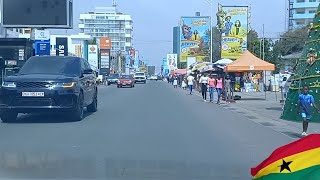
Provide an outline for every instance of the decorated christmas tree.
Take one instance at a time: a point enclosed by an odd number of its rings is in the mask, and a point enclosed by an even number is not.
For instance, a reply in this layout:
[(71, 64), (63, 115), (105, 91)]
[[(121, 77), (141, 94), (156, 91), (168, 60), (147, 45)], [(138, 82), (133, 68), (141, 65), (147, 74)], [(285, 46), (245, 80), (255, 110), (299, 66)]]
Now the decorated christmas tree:
[[(310, 24), (309, 31), (309, 35), (308, 39), (305, 44), (303, 51), (302, 56), (296, 66), (293, 80), (288, 93), (283, 112), (281, 118), (286, 120), (301, 121), (301, 116), (297, 112), (298, 101), (298, 97), (302, 90), (303, 86), (308, 85), (309, 87), (310, 94), (314, 96), (316, 105), (320, 106), (320, 5), (315, 15), (314, 22)], [(312, 121), (315, 122), (320, 122), (320, 115), (314, 109), (312, 113), (313, 118)]]

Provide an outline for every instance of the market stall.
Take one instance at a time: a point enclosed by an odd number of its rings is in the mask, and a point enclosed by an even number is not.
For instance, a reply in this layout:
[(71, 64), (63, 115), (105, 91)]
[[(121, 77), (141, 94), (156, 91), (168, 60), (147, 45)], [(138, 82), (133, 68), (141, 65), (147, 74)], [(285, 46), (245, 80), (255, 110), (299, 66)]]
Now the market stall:
[(243, 91), (248, 92), (265, 91), (264, 85), (265, 79), (263, 82), (263, 77), (265, 78), (266, 77), (263, 72), (268, 71), (274, 71), (275, 69), (275, 65), (265, 61), (255, 56), (250, 52), (246, 50), (240, 58), (226, 66), (224, 70), (226, 72), (235, 74), (235, 89), (241, 87), (240, 90)]

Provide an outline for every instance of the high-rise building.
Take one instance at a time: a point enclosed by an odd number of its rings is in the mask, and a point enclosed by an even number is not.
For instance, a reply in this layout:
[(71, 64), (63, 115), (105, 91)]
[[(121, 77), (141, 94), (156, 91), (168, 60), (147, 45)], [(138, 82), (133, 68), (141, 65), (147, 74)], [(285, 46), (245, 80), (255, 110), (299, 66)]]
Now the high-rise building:
[(133, 30), (133, 22), (131, 16), (118, 12), (116, 6), (111, 7), (96, 7), (94, 12), (89, 12), (84, 14), (80, 14), (80, 22), (79, 24), (80, 34), (87, 35), (91, 35), (91, 37), (95, 38), (106, 37), (110, 37), (112, 42), (111, 53), (112, 56), (117, 57), (120, 52), (121, 56), (125, 58), (126, 53), (132, 48)]
[(288, 29), (291, 30), (295, 28), (303, 26), (308, 25), (312, 22), (316, 12), (319, 5), (320, 0), (288, 0), (289, 4), (289, 8), (288, 6), (289, 11), (288, 16), (289, 14)]
[(177, 55), (178, 59), (178, 65), (180, 62), (180, 27), (179, 26), (173, 27), (173, 52), (172, 50), (173, 54), (177, 54), (178, 56)]

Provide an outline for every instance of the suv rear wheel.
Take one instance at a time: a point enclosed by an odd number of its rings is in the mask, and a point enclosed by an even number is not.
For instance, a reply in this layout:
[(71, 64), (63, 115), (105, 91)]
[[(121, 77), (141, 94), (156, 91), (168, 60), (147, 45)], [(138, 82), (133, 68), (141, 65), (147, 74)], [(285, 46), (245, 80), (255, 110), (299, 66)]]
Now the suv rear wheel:
[(88, 106), (87, 107), (87, 111), (90, 112), (96, 112), (97, 110), (97, 102), (98, 104), (97, 95), (97, 89), (95, 93), (96, 94), (94, 94), (92, 103)]
[(82, 92), (81, 92), (78, 98), (77, 104), (74, 111), (71, 113), (71, 117), (73, 121), (81, 121), (83, 119), (84, 111), (84, 105), (83, 107), (84, 101), (84, 97)]
[(3, 123), (7, 123), (11, 122), (16, 121), (18, 114), (17, 112), (9, 111), (5, 111), (1, 113), (1, 119)]

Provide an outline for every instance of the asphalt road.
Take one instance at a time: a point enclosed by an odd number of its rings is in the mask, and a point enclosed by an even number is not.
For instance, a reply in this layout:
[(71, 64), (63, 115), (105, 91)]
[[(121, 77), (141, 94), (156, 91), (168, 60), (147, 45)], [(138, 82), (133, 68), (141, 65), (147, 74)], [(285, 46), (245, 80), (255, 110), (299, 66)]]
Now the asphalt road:
[(166, 82), (149, 82), (145, 84), (137, 84), (135, 88), (125, 88), (119, 89), (114, 86), (100, 86), (99, 91), (99, 111), (93, 114), (86, 114), (86, 118), (80, 122), (70, 122), (62, 117), (54, 115), (22, 115), (16, 123), (0, 124), (0, 179), (75, 179), (134, 179), (138, 180), (149, 179), (155, 180), (174, 179), (216, 180), (250, 179), (250, 167), (255, 166), (270, 154), (272, 150), (293, 140), (265, 126), (249, 121), (246, 117), (229, 111), (217, 105), (203, 102), (197, 95), (187, 95), (187, 92), (180, 89), (175, 89)]

